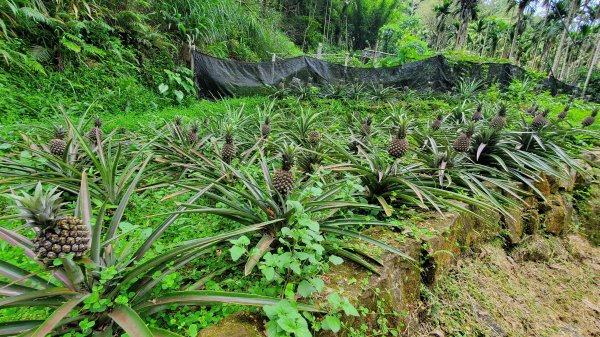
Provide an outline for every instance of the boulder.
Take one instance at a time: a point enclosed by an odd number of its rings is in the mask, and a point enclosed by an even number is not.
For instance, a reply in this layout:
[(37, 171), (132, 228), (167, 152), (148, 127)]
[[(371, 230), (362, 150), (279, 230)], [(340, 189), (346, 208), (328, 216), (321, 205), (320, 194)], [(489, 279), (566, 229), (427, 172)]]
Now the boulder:
[[(332, 267), (325, 278), (328, 293), (335, 291), (349, 298), (352, 304), (357, 308), (363, 307), (371, 311), (378, 312), (382, 310), (391, 314), (386, 316), (388, 326), (403, 326), (417, 324), (417, 312), (421, 281), (420, 270), (418, 265), (398, 255), (384, 251), (379, 258), (383, 264), (379, 269), (379, 275), (373, 274), (353, 263), (347, 261), (340, 265)], [(404, 236), (381, 227), (376, 227), (365, 231), (365, 234), (384, 242), (400, 250), (418, 262), (421, 254), (421, 242), (414, 239), (408, 239)], [(371, 329), (378, 329), (379, 325), (378, 321), (379, 315), (366, 315), (358, 317), (343, 316), (344, 321), (347, 326), (357, 328), (364, 324)], [(382, 249), (370, 244), (362, 244), (372, 254)], [(346, 336), (347, 330), (334, 335), (330, 332), (321, 332), (318, 336)]]
[(535, 262), (541, 262), (548, 261), (551, 257), (553, 253), (551, 245), (542, 236), (538, 235), (534, 235), (526, 239), (523, 243), (513, 250), (512, 254), (511, 254), (515, 261), (520, 262), (528, 261)]
[(198, 337), (262, 337), (266, 336), (262, 332), (262, 323), (259, 317), (243, 312), (225, 317), (222, 321), (217, 324), (204, 329), (199, 332)]
[(546, 198), (551, 195), (552, 191), (550, 182), (545, 174), (541, 174), (536, 181), (533, 182), (533, 184), (540, 192)]
[(422, 258), (423, 262), (423, 269), (422, 277), (425, 284), (431, 285), (448, 269), (456, 258), (461, 253), (461, 248), (470, 244), (468, 234), (473, 231), (475, 220), (469, 215), (457, 213), (449, 213), (443, 214), (435, 213), (430, 216), (430, 218), (417, 225), (422, 228), (430, 229), (434, 234), (422, 238), (423, 254)]
[(544, 215), (544, 223), (546, 232), (556, 235), (560, 235), (566, 232), (570, 224), (571, 220), (571, 212), (567, 208), (565, 201), (562, 195), (558, 194), (554, 194), (550, 196), (545, 204), (547, 210)]
[(525, 210), (522, 215), (522, 221), (524, 228), (524, 232), (529, 235), (532, 235), (538, 233), (540, 229), (541, 223), (539, 211), (539, 203), (538, 199), (534, 196), (530, 196), (524, 199), (525, 203)]
[(515, 206), (509, 206), (507, 215), (503, 215), (504, 223), (508, 232), (508, 236), (512, 244), (517, 244), (521, 241), (524, 230), (523, 215), (524, 213), (522, 209)]

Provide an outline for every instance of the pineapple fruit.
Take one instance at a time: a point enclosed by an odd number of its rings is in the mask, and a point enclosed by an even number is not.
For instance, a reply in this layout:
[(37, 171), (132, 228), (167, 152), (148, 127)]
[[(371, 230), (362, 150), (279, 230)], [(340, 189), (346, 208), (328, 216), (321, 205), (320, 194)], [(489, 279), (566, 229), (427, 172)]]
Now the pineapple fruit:
[(228, 125), (225, 130), (225, 142), (222, 147), (221, 154), (222, 160), (227, 163), (231, 163), (231, 162), (236, 155), (237, 151), (236, 146), (234, 143), (234, 131), (232, 125)]
[(61, 258), (66, 256), (66, 254), (73, 253), (75, 257), (82, 257), (89, 250), (90, 232), (87, 225), (77, 218), (65, 215), (61, 210), (62, 205), (60, 197), (60, 192), (56, 193), (56, 188), (44, 193), (41, 183), (38, 183), (33, 195), (25, 193), (21, 196), (14, 196), (18, 208), (21, 216), (29, 226), (33, 227), (36, 233), (33, 243), (33, 250), (36, 254), (38, 260), (49, 266), (55, 258)]
[(532, 122), (532, 127), (536, 129), (542, 128), (543, 127), (548, 124), (548, 121), (547, 116), (549, 112), (549, 108), (547, 108), (541, 113), (536, 115)]
[(264, 122), (261, 127), (261, 134), (263, 138), (268, 138), (271, 132), (270, 118), (267, 116), (266, 118), (265, 116)]
[(482, 105), (480, 104), (479, 103), (475, 111), (472, 116), (472, 121), (476, 121), (475, 122), (483, 120), (484, 118), (482, 111)]
[(409, 147), (409, 143), (406, 137), (408, 129), (408, 122), (405, 118), (401, 118), (398, 124), (398, 130), (396, 136), (392, 140), (387, 148), (389, 155), (395, 158), (399, 158), (403, 156), (407, 153)]
[(321, 133), (320, 135), (319, 131), (313, 129), (313, 130), (308, 133), (308, 142), (312, 145), (317, 145), (319, 142), (321, 138)]
[(62, 125), (54, 125), (54, 135), (52, 140), (50, 141), (49, 146), (50, 153), (54, 155), (62, 158), (66, 150), (66, 140), (65, 142), (66, 131)]
[(582, 127), (588, 127), (592, 125), (595, 121), (598, 111), (598, 109), (597, 108), (592, 111), (591, 115), (586, 117), (582, 122)]
[(285, 145), (282, 150), (282, 162), (281, 169), (277, 171), (274, 175), (273, 180), (273, 187), (279, 194), (284, 195), (288, 193), (293, 189), (294, 185), (294, 178), (293, 174), (291, 170), (295, 162), (295, 158), (294, 158), (296, 149), (292, 146), (288, 145)]
[(94, 124), (94, 127), (89, 131), (88, 136), (88, 137), (93, 144), (97, 144), (99, 139), (100, 143), (101, 142), (103, 137), (103, 132), (101, 128), (102, 123), (99, 117), (96, 117)]
[(431, 129), (434, 130), (438, 130), (441, 128), (443, 121), (443, 115), (439, 113), (437, 117), (431, 125)]
[(570, 105), (566, 105), (562, 111), (561, 111), (557, 117), (562, 120), (566, 118), (569, 110), (570, 109)]
[(490, 126), (493, 128), (497, 129), (501, 129), (505, 127), (506, 125), (506, 107), (503, 105), (501, 105), (497, 114), (490, 122)]
[(475, 125), (471, 123), (471, 124), (467, 125), (465, 132), (458, 136), (455, 140), (453, 144), (453, 147), (456, 151), (461, 152), (466, 152), (469, 150), (471, 143), (471, 139), (474, 133), (475, 127)]
[(198, 139), (198, 136), (199, 126), (198, 122), (194, 121), (191, 126), (190, 130), (187, 135), (187, 139), (189, 144), (195, 144)]

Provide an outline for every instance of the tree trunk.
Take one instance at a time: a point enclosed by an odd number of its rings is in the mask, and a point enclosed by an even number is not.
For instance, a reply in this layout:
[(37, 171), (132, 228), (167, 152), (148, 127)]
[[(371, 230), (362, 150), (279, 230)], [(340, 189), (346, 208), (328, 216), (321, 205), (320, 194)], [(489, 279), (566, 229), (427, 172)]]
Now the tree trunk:
[(558, 77), (559, 79), (563, 79), (564, 77), (565, 68), (566, 68), (569, 57), (569, 53), (571, 45), (572, 44), (568, 43), (567, 44), (565, 51), (565, 54), (561, 68), (560, 73)]
[(484, 57), (485, 53), (486, 45), (489, 33), (489, 29), (490, 23), (488, 20), (486, 30), (484, 37), (483, 42), (480, 53), (480, 57)]
[(584, 97), (594, 68), (600, 56), (600, 33), (598, 33), (597, 36), (597, 40), (595, 50), (592, 57), (584, 85), (581, 96)]
[(559, 66), (560, 60), (562, 55), (562, 51), (568, 32), (573, 16), (579, 7), (579, 0), (573, 0), (572, 5), (569, 11), (565, 25), (565, 27), (563, 27), (563, 31), (556, 52), (551, 70), (555, 77)]
[(468, 26), (468, 20), (464, 19), (462, 22), (458, 32), (457, 31), (457, 36), (455, 48), (458, 50), (460, 50), (463, 48), (466, 37)]
[(518, 38), (520, 26), (522, 19), (524, 9), (519, 6), (517, 16), (517, 22), (516, 22), (510, 49), (509, 56), (509, 60), (513, 60)]

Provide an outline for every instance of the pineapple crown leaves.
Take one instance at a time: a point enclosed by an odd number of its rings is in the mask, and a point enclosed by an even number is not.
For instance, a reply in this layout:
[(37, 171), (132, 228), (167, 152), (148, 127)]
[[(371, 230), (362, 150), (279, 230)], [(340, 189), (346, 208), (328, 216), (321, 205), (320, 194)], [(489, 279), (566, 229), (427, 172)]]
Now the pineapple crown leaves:
[(54, 138), (59, 139), (64, 139), (64, 136), (65, 138), (67, 132), (63, 125), (57, 124), (58, 125), (53, 125), (54, 134)]
[(173, 118), (173, 122), (176, 126), (180, 127), (182, 124), (182, 117), (180, 116), (176, 116)]
[(298, 147), (293, 144), (284, 143), (280, 148), (280, 151), (282, 159), (282, 169), (286, 170), (290, 170), (293, 165), (295, 160), (295, 156), (298, 150)]
[(543, 112), (540, 114), (544, 117), (547, 117), (550, 111), (550, 109), (549, 108), (545, 108)]
[(406, 115), (401, 115), (396, 118), (397, 134), (396, 132), (397, 138), (402, 139), (406, 137), (408, 131), (410, 126), (410, 122), (409, 121), (405, 116)]
[(198, 132), (199, 128), (199, 123), (197, 121), (193, 121), (195, 122), (192, 122), (191, 127), (191, 132), (196, 133)]
[(57, 187), (44, 192), (42, 185), (39, 181), (32, 196), (24, 192), (21, 196), (13, 195), (7, 195), (8, 198), (15, 199), (16, 207), (20, 212), (20, 216), (25, 220), (26, 224), (33, 227), (44, 228), (52, 226), (56, 220), (57, 220), (65, 216), (61, 209), (63, 205), (61, 197), (61, 192), (56, 193)]
[(464, 134), (468, 136), (468, 137), (472, 137), (475, 132), (476, 124), (472, 122), (471, 122), (467, 124), (464, 130)]
[(227, 124), (224, 129), (224, 134), (226, 142), (229, 143), (233, 142), (233, 136), (235, 129), (233, 125), (234, 124)]
[(498, 116), (504, 117), (506, 116), (506, 112), (507, 110), (505, 105), (503, 103), (502, 106), (501, 104), (497, 113)]
[(100, 128), (102, 126), (102, 122), (99, 116), (96, 116), (94, 123), (94, 125), (96, 128)]
[(444, 117), (445, 116), (441, 113), (440, 112), (437, 116), (437, 120), (442, 121), (443, 121)]
[(592, 112), (591, 113), (591, 117), (596, 117), (598, 113), (598, 108), (594, 108)]

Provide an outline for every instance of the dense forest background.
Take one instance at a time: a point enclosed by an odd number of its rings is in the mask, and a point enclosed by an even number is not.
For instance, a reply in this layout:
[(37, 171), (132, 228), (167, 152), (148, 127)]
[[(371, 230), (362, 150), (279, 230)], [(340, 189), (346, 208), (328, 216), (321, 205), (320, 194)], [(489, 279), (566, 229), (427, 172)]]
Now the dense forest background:
[[(145, 1), (83, 0), (0, 0), (0, 65), (4, 76), (0, 76), (0, 92), (4, 91), (9, 98), (0, 102), (0, 109), (17, 110), (21, 113), (39, 113), (49, 101), (66, 100), (74, 104), (108, 104), (122, 110), (142, 110), (183, 101), (194, 93), (190, 80), (188, 45), (194, 44), (198, 50), (214, 56), (249, 61), (270, 60), (273, 53), (282, 58), (303, 54), (314, 54), (321, 44), (324, 57), (339, 62), (339, 55), (351, 54), (353, 65), (360, 65), (360, 51), (370, 49), (388, 53), (369, 66), (394, 66), (442, 53), (459, 59), (509, 61), (542, 73), (551, 72), (558, 78), (578, 85), (592, 95), (599, 95), (600, 72), (596, 66), (600, 58), (600, 8), (598, 0), (519, 1), (507, 0), (434, 0), (412, 1), (390, 0), (202, 0)], [(30, 80), (39, 76), (48, 77), (43, 83)], [(32, 91), (50, 94), (25, 97)], [(102, 91), (85, 90), (91, 86), (101, 86)]]

